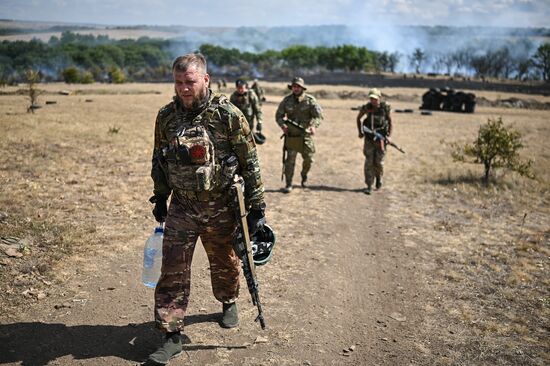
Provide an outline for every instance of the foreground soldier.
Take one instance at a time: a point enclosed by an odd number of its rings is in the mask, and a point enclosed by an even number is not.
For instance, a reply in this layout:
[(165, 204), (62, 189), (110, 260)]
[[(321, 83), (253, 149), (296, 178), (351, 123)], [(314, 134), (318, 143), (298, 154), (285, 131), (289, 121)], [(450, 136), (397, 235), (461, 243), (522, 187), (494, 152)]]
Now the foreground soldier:
[(248, 122), (251, 131), (254, 131), (254, 122), (257, 121), (257, 125), (256, 127), (257, 131), (262, 131), (262, 123), (263, 117), (261, 108), (261, 104), (255, 92), (248, 89), (246, 81), (239, 79), (236, 82), (236, 89), (230, 97), (230, 101), (242, 111)]
[(302, 187), (306, 187), (308, 177), (308, 173), (314, 161), (315, 146), (312, 138), (320, 124), (323, 117), (321, 108), (314, 97), (305, 93), (306, 87), (303, 79), (296, 76), (288, 86), (293, 92), (286, 96), (280, 103), (276, 112), (276, 121), (283, 131), (285, 137), (283, 154), (284, 165), (284, 173), (286, 184), (283, 191), (287, 193), (291, 192), (296, 157), (299, 152), (302, 156), (303, 162), (301, 173), (301, 183)]
[[(368, 98), (369, 102), (362, 106), (357, 117), (357, 125), (359, 138), (364, 138), (364, 145), (363, 152), (365, 156), (364, 172), (365, 176), (365, 182), (367, 187), (363, 193), (371, 194), (373, 181), (376, 180), (375, 186), (379, 190), (382, 186), (383, 168), (386, 144), (383, 140), (376, 139), (374, 133), (364, 133), (363, 126), (367, 127), (369, 130), (380, 133), (389, 141), (392, 130), (391, 108), (389, 104), (381, 100), (381, 94), (378, 89), (374, 88), (369, 90)], [(368, 116), (362, 121), (363, 115)]]
[[(243, 114), (222, 95), (215, 95), (207, 88), (209, 77), (206, 71), (206, 61), (200, 53), (177, 57), (172, 66), (176, 95), (171, 102), (159, 110), (155, 126), (155, 136), (151, 175), (154, 182), (154, 195), (150, 201), (156, 204), (152, 212), (158, 222), (166, 221), (163, 248), (162, 272), (155, 291), (155, 318), (157, 325), (166, 335), (164, 344), (155, 352), (149, 356), (149, 360), (163, 365), (182, 351), (182, 333), (190, 291), (191, 263), (196, 242), (200, 236), (209, 260), (213, 293), (216, 299), (223, 303), (221, 325), (230, 328), (238, 325), (236, 301), (239, 293), (239, 260), (232, 247), (237, 224), (229, 190), (234, 173), (244, 177), (245, 189), (245, 201), (250, 211), (247, 217), (251, 233), (261, 229), (265, 223), (264, 208), (264, 190), (255, 146), (250, 129)], [(170, 207), (167, 211), (167, 199), (171, 195)]]

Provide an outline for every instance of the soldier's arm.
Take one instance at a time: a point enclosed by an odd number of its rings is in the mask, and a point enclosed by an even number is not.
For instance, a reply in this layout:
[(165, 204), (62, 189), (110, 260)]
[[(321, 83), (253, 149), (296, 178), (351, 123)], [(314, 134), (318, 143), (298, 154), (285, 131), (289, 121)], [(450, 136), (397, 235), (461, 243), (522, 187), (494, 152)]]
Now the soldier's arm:
[(151, 179), (152, 177), (154, 183), (153, 192), (154, 196), (159, 196), (168, 197), (172, 191), (167, 180), (167, 169), (162, 152), (162, 148), (168, 145), (168, 142), (162, 130), (161, 111), (157, 116), (155, 124), (154, 143), (152, 158)]
[(265, 207), (264, 200), (264, 189), (256, 147), (251, 130), (245, 117), (239, 109), (233, 107), (231, 111), (226, 111), (230, 130), (229, 134), (231, 146), (239, 161), (240, 173), (244, 180), (245, 184), (245, 202), (247, 206), (253, 209), (262, 209)]
[(263, 115), (260, 104), (259, 99), (255, 92), (251, 95), (252, 103), (252, 109), (258, 123), (261, 124), (263, 121)]
[(230, 96), (230, 101), (231, 103), (236, 105), (237, 98), (235, 94), (236, 93), (232, 93)]
[(388, 103), (387, 107), (386, 116), (388, 123), (388, 128), (387, 137), (390, 137), (393, 131), (393, 126), (391, 114), (391, 107)]
[(319, 127), (323, 118), (323, 114), (321, 106), (319, 105), (315, 99), (313, 99), (312, 102), (311, 116), (312, 118), (310, 122), (310, 126), (317, 128)]
[(362, 106), (356, 118), (357, 128), (360, 136), (361, 138), (363, 134), (362, 127), (362, 119), (363, 117), (366, 113), (365, 109)]
[(276, 119), (276, 123), (283, 129), (287, 127), (284, 119), (286, 116), (285, 107), (285, 103), (286, 97), (279, 105), (277, 109), (275, 117)]

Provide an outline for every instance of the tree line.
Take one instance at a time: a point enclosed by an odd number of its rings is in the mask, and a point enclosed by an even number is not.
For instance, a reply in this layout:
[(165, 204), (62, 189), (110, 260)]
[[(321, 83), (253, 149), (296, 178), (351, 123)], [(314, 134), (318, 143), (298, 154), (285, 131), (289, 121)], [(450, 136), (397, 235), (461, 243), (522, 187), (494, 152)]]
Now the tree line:
[[(339, 71), (396, 72), (404, 63), (416, 72), (430, 71), (438, 73), (468, 75), (486, 77), (548, 79), (550, 75), (550, 43), (544, 43), (533, 53), (512, 51), (511, 47), (506, 46), (481, 52), (480, 49), (468, 48), (446, 53), (430, 54), (418, 48), (408, 55), (397, 52), (379, 52), (352, 45), (340, 45), (335, 47), (295, 45), (279, 50), (268, 50), (261, 52), (250, 52), (209, 44), (202, 44), (198, 50), (206, 56), (212, 74), (233, 76), (254, 75), (289, 76), (299, 73), (303, 74), (326, 71)], [(176, 54), (193, 51), (189, 43), (184, 40), (163, 40), (144, 37), (138, 39), (113, 40), (106, 36), (83, 35), (65, 31), (58, 37), (51, 37), (47, 43), (39, 40), (23, 41), (4, 41), (0, 43), (0, 77), (3, 83), (24, 81), (25, 72), (30, 69), (37, 70), (44, 81), (64, 81), (70, 83), (110, 82), (117, 83), (128, 81), (160, 81), (171, 80), (171, 62)]]

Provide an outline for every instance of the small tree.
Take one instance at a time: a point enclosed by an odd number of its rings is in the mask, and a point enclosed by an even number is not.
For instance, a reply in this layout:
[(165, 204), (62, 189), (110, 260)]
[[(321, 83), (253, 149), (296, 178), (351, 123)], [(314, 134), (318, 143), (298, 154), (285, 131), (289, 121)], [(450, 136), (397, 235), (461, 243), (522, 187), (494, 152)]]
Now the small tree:
[[(488, 119), (487, 124), (481, 126), (479, 130), (477, 139), (472, 144), (468, 144), (461, 146), (456, 143), (451, 144), (454, 149), (452, 153), (453, 161), (468, 162), (479, 164), (483, 164), (485, 173), (483, 179), (484, 184), (488, 185), (490, 176), (492, 171), (497, 168), (506, 168), (516, 172), (523, 176), (534, 178), (534, 175), (531, 170), (532, 161), (522, 162), (519, 158), (518, 150), (523, 147), (521, 140), (521, 134), (510, 127), (504, 126), (501, 116), (497, 119)], [(473, 158), (473, 160), (468, 161), (468, 158)]]
[(535, 54), (532, 58), (533, 65), (542, 72), (542, 80), (549, 81), (550, 79), (550, 43), (546, 43), (540, 46), (539, 46)]
[(28, 106), (27, 111), (29, 113), (33, 113), (38, 107), (37, 102), (40, 91), (36, 88), (36, 84), (40, 82), (40, 72), (30, 69), (25, 71), (25, 78), (29, 87), (27, 89), (30, 102), (29, 108)]
[(69, 66), (62, 71), (62, 75), (65, 82), (65, 83), (72, 84), (79, 83), (81, 77), (80, 72), (78, 68), (74, 66)]
[(422, 66), (427, 57), (426, 58), (426, 54), (419, 48), (416, 48), (413, 53), (409, 56), (410, 65), (415, 69), (416, 74), (419, 74)]
[(109, 78), (110, 82), (117, 84), (125, 83), (126, 79), (126, 78), (123, 71), (119, 68), (117, 67), (111, 67), (109, 71)]

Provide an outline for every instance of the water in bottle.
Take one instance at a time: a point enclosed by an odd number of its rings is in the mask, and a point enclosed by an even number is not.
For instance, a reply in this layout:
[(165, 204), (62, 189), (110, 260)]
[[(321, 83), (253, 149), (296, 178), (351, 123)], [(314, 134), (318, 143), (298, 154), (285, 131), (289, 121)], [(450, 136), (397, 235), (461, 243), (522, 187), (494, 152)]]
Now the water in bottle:
[(163, 234), (164, 230), (162, 226), (160, 226), (155, 228), (154, 232), (147, 240), (145, 244), (143, 260), (142, 281), (144, 285), (150, 288), (155, 288), (160, 276), (162, 261), (162, 250)]

